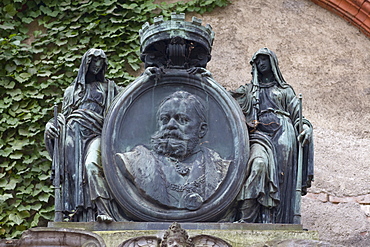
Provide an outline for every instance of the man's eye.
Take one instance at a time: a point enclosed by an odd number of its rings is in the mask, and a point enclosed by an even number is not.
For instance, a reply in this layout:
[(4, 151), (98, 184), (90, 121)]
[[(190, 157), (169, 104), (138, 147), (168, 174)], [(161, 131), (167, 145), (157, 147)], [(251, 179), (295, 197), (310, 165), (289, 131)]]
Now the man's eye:
[(163, 124), (167, 124), (169, 122), (169, 118), (164, 116), (160, 118), (160, 120)]
[(185, 124), (189, 122), (189, 119), (187, 117), (179, 116), (177, 120), (180, 124)]

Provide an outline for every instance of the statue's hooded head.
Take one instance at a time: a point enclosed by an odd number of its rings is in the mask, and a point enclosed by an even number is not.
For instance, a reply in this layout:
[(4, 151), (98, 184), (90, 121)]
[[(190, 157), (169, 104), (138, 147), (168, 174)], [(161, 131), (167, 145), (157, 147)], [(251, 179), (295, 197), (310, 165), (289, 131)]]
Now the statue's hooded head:
[(104, 51), (100, 49), (97, 49), (94, 48), (90, 49), (83, 55), (81, 63), (79, 69), (78, 74), (73, 83), (74, 85), (73, 101), (72, 105), (77, 105), (85, 93), (86, 77), (87, 72), (88, 74), (90, 64), (93, 60), (94, 57), (103, 59), (103, 63), (102, 67), (98, 72), (96, 75), (97, 80), (103, 83), (104, 82), (106, 81), (105, 77), (105, 73), (107, 69), (108, 65), (108, 62), (107, 57)]
[(278, 64), (278, 60), (276, 55), (274, 52), (267, 48), (261, 48), (255, 53), (250, 61), (250, 63), (252, 66), (252, 76), (253, 74), (252, 80), (252, 84), (255, 85), (259, 85), (258, 71), (256, 63), (256, 60), (259, 55), (265, 55), (269, 57), (272, 71), (276, 81), (280, 87), (284, 87), (285, 88), (287, 84), (284, 79), (280, 71)]
[(75, 80), (75, 83), (83, 85), (82, 87), (84, 87), (85, 83), (86, 75), (89, 69), (90, 64), (93, 59), (93, 57), (97, 57), (103, 59), (104, 63), (102, 68), (97, 75), (98, 78), (100, 82), (104, 82), (105, 80), (105, 73), (107, 69), (108, 65), (107, 57), (104, 51), (100, 49), (97, 49), (93, 48), (91, 49), (90, 49), (83, 55), (81, 63), (79, 69), (78, 74)]

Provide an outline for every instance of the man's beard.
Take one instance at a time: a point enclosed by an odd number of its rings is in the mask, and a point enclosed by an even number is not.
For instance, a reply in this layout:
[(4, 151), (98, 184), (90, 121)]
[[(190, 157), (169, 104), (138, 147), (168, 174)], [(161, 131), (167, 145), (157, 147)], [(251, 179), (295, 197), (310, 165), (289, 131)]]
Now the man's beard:
[(157, 131), (151, 138), (153, 149), (156, 153), (163, 155), (168, 156), (182, 160), (186, 157), (192, 154), (193, 151), (199, 142), (199, 138), (195, 136), (189, 136), (184, 134), (178, 130), (168, 130), (166, 129), (161, 131)]

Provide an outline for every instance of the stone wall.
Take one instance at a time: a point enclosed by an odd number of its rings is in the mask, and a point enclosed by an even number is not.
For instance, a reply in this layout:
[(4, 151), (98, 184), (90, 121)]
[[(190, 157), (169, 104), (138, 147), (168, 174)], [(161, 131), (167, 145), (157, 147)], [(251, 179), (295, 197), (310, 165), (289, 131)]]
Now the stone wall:
[(314, 124), (315, 152), (315, 180), (308, 196), (303, 198), (302, 211), (304, 228), (318, 231), (321, 239), (350, 246), (370, 246), (369, 198), (370, 194), (370, 131), (368, 125), (370, 118), (370, 71), (368, 67), (370, 60), (370, 39), (348, 22), (308, 0), (234, 0), (230, 6), (199, 17), (206, 23), (210, 23), (216, 33), (211, 62), (208, 67), (217, 81), (229, 89), (235, 88), (251, 80), (249, 60), (255, 51), (263, 47), (267, 47), (276, 52), (283, 75), (288, 83), (292, 85), (297, 93), (303, 93), (304, 115)]

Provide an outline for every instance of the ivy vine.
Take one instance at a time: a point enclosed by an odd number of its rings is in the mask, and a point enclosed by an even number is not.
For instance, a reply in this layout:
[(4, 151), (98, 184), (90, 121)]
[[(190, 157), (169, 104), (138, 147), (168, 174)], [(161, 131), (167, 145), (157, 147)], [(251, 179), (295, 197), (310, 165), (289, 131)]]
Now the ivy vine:
[(45, 226), (47, 222), (53, 219), (54, 211), (53, 189), (50, 180), (51, 162), (44, 145), (43, 134), (46, 122), (52, 117), (52, 108), (55, 103), (61, 104), (64, 89), (72, 82), (77, 73), (81, 57), (90, 48), (101, 48), (106, 52), (109, 62), (108, 77), (120, 85), (125, 85), (134, 79), (135, 72), (140, 69), (141, 62), (139, 58), (139, 40), (138, 31), (145, 22), (153, 20), (154, 16), (163, 15), (166, 19), (172, 13), (196, 12), (200, 14), (229, 4), (230, 0), (195, 0), (184, 2), (158, 4), (153, 0), (8, 0), (1, 0), (0, 8), (0, 136), (0, 238), (17, 238), (26, 229), (38, 226)]

